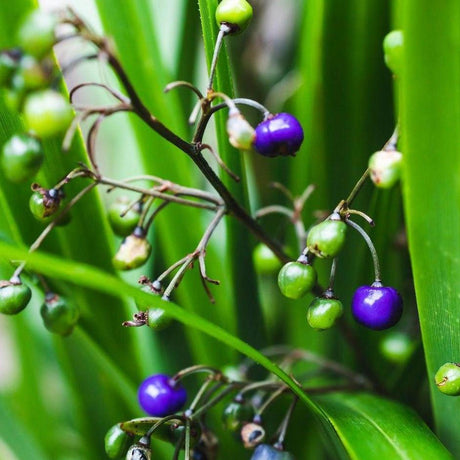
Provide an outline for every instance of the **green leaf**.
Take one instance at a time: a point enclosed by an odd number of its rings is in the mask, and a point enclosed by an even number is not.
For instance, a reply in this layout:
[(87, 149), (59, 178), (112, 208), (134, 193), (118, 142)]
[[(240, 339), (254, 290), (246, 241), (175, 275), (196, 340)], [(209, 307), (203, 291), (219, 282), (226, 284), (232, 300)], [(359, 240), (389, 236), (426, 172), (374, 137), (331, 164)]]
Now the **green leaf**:
[(434, 373), (445, 362), (460, 360), (460, 304), (459, 300), (460, 282), (458, 275), (460, 268), (460, 192), (458, 176), (460, 169), (460, 33), (458, 26), (460, 19), (460, 3), (454, 0), (435, 4), (427, 0), (409, 0), (403, 4), (402, 27), (404, 34), (404, 66), (400, 81), (401, 128), (403, 140), (404, 168), (404, 196), (408, 235), (420, 322), (425, 352), (437, 433), (441, 439), (458, 458), (460, 454), (460, 425), (454, 422), (460, 412), (460, 399), (442, 395), (434, 385)]
[(363, 393), (335, 393), (314, 398), (330, 419), (350, 458), (354, 460), (393, 459), (403, 459), (407, 460), (430, 459), (442, 460), (453, 459), (453, 457), (413, 410), (402, 405), (374, 395)]
[(42, 450), (40, 446), (26, 430), (25, 432), (23, 423), (17, 419), (14, 413), (10, 408), (7, 401), (2, 396), (0, 399), (0, 411), (2, 415), (0, 418), (0, 458), (7, 460), (18, 460), (27, 458), (37, 460), (45, 460), (48, 458)]

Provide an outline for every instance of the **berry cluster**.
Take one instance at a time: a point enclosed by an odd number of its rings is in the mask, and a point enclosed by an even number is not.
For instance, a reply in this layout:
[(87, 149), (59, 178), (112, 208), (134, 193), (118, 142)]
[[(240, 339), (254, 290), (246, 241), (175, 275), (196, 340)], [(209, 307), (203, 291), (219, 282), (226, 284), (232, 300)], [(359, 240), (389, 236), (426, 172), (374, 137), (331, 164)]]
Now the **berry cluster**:
[[(47, 13), (40, 10), (33, 11), (25, 17), (17, 33), (17, 47), (0, 51), (0, 84), (9, 108), (22, 116), (27, 132), (16, 134), (4, 144), (0, 157), (0, 164), (6, 178), (15, 183), (29, 182), (35, 176), (44, 160), (43, 140), (63, 136), (63, 151), (68, 149), (79, 122), (93, 115), (98, 115), (88, 134), (88, 151), (90, 166), (82, 165), (67, 173), (62, 180), (49, 189), (33, 182), (29, 206), (32, 215), (46, 227), (29, 249), (36, 250), (55, 226), (68, 224), (71, 216), (70, 209), (97, 184), (138, 194), (134, 200), (123, 196), (112, 203), (108, 210), (108, 220), (115, 234), (123, 238), (113, 258), (113, 265), (120, 270), (132, 270), (146, 263), (152, 251), (147, 235), (154, 219), (168, 203), (174, 203), (213, 211), (216, 216), (195, 250), (159, 275), (153, 282), (143, 280), (144, 289), (167, 300), (178, 285), (185, 272), (198, 259), (203, 283), (219, 284), (207, 275), (204, 260), (207, 245), (216, 227), (226, 214), (234, 214), (273, 249), (277, 245), (235, 201), (201, 155), (201, 149), (208, 148), (220, 166), (235, 179), (239, 180), (211, 147), (203, 144), (202, 139), (210, 117), (219, 110), (228, 108), (227, 130), (230, 144), (242, 151), (252, 151), (265, 157), (292, 156), (300, 149), (304, 137), (302, 128), (294, 116), (287, 113), (272, 114), (260, 104), (250, 99), (234, 99), (213, 89), (214, 74), (223, 38), (244, 31), (252, 17), (252, 7), (244, 0), (223, 0), (216, 10), (216, 20), (220, 30), (217, 40), (209, 82), (205, 96), (188, 82), (173, 82), (165, 89), (168, 91), (180, 86), (188, 87), (198, 95), (199, 100), (190, 120), (198, 123), (191, 144), (179, 138), (151, 116), (132, 86), (108, 41), (98, 36), (70, 9), (61, 13)], [(153, 185), (147, 188), (131, 184), (131, 180), (116, 181), (101, 175), (94, 151), (95, 139), (100, 123), (109, 116), (120, 111), (135, 113), (153, 129), (190, 155), (219, 194), (218, 196), (196, 189), (188, 188), (154, 176), (143, 177)], [(61, 77), (54, 64), (52, 49), (55, 44), (69, 37), (58, 33), (63, 24), (74, 29), (75, 37), (80, 37), (94, 45), (123, 82), (127, 97), (104, 84), (94, 84), (110, 93), (120, 104), (113, 107), (78, 107), (81, 112), (73, 122), (72, 100), (76, 92), (93, 84), (85, 83), (76, 86), (70, 93), (70, 104), (57, 88)], [(41, 311), (45, 326), (51, 331), (65, 336), (71, 332), (79, 317), (77, 307), (50, 289), (46, 280), (39, 276), (44, 292), (44, 304)], [(24, 309), (31, 297), (31, 289), (20, 281), (26, 264), (20, 264), (9, 281), (2, 281), (0, 312), (13, 315)], [(143, 305), (132, 322), (126, 321), (125, 326), (146, 324), (157, 330), (166, 327), (172, 321), (162, 310)], [(254, 107), (262, 113), (263, 119), (254, 129), (236, 106)], [(65, 184), (78, 179), (89, 179), (92, 183), (67, 200), (64, 191)], [(70, 68), (85, 60), (79, 56), (65, 67)], [(176, 271), (169, 284), (164, 288), (161, 283)], [(216, 99), (221, 99), (223, 103), (215, 104)]]
[[(402, 315), (402, 300), (395, 288), (382, 286), (378, 257), (372, 242), (366, 232), (355, 222), (350, 219), (352, 214), (360, 215), (373, 225), (373, 221), (361, 211), (351, 210), (349, 206), (358, 189), (356, 188), (347, 200), (342, 200), (331, 215), (323, 221), (313, 226), (306, 232), (299, 216), (310, 191), (305, 191), (302, 198), (292, 198), (288, 192), (287, 195), (293, 200), (294, 211), (280, 206), (264, 208), (258, 212), (258, 216), (266, 215), (271, 211), (286, 214), (298, 230), (298, 238), (302, 251), (297, 260), (286, 263), (278, 272), (278, 285), (282, 294), (289, 299), (298, 299), (312, 292), (322, 292), (311, 303), (307, 311), (307, 320), (310, 326), (317, 330), (330, 329), (343, 314), (343, 305), (335, 296), (333, 288), (337, 261), (337, 257), (344, 246), (348, 227), (352, 227), (359, 232), (366, 242), (372, 254), (375, 272), (375, 280), (372, 285), (359, 287), (353, 296), (351, 312), (357, 322), (371, 329), (378, 330), (386, 329), (396, 324)], [(277, 259), (269, 248), (259, 245), (254, 251), (255, 266), (261, 274), (267, 274), (278, 270)], [(316, 258), (333, 260), (329, 285), (326, 289), (321, 289), (317, 282), (317, 275), (313, 263)], [(382, 153), (394, 152), (394, 141), (390, 141)], [(370, 167), (358, 184), (362, 184), (363, 178), (373, 175)]]
[[(61, 22), (74, 26), (77, 33), (98, 47), (124, 82), (129, 99), (109, 87), (100, 84), (121, 103), (117, 106), (98, 110), (82, 108), (81, 120), (95, 113), (100, 115), (89, 132), (88, 145), (91, 167), (82, 166), (70, 172), (57, 184), (49, 189), (33, 183), (29, 206), (33, 216), (48, 226), (30, 249), (36, 250), (53, 226), (69, 223), (71, 207), (94, 185), (104, 185), (137, 193), (135, 200), (123, 196), (111, 204), (108, 210), (108, 220), (115, 234), (123, 238), (119, 248), (113, 258), (113, 265), (120, 270), (130, 270), (146, 264), (152, 251), (147, 235), (155, 217), (171, 202), (212, 210), (216, 215), (196, 249), (163, 272), (153, 282), (141, 276), (142, 288), (167, 300), (193, 262), (198, 259), (203, 283), (219, 283), (207, 276), (204, 261), (207, 244), (223, 216), (229, 212), (235, 215), (262, 239), (254, 254), (255, 265), (259, 272), (278, 270), (285, 255), (268, 235), (261, 234), (254, 221), (224, 193), (216, 196), (201, 190), (187, 188), (153, 176), (146, 177), (154, 183), (150, 189), (130, 185), (130, 181), (116, 181), (101, 175), (93, 150), (94, 138), (101, 121), (119, 111), (133, 111), (159, 132), (128, 79), (115, 55), (104, 40), (94, 35), (81, 19), (70, 11), (61, 16), (36, 11), (27, 15), (18, 32), (18, 47), (0, 53), (0, 81), (12, 109), (21, 112), (29, 131), (13, 136), (3, 147), (1, 163), (5, 176), (14, 182), (29, 181), (38, 171), (44, 156), (40, 139), (56, 136), (67, 130), (64, 148), (68, 146), (77, 125), (69, 127), (72, 117), (71, 106), (58, 91), (50, 88), (57, 80), (51, 56), (52, 45), (59, 41), (56, 29)], [(188, 82), (172, 82), (166, 91), (182, 86), (192, 90), (200, 98), (190, 120), (194, 123), (201, 109), (201, 114), (190, 150), (195, 159), (203, 148), (209, 149), (221, 167), (234, 178), (238, 179), (226, 166), (212, 147), (202, 144), (201, 140), (210, 117), (219, 110), (228, 108), (227, 130), (230, 144), (242, 151), (253, 151), (265, 157), (292, 156), (300, 149), (304, 136), (300, 122), (290, 113), (272, 114), (258, 102), (248, 99), (234, 99), (213, 89), (214, 73), (223, 38), (243, 31), (251, 20), (253, 8), (244, 0), (223, 0), (216, 9), (216, 21), (220, 28), (205, 96)], [(306, 237), (305, 245), (297, 261), (287, 263), (279, 270), (278, 281), (281, 292), (288, 298), (297, 299), (310, 292), (318, 290), (317, 277), (313, 264), (315, 258), (336, 258), (345, 243), (347, 227), (351, 225), (363, 232), (349, 217), (354, 211), (349, 209), (352, 199), (342, 201), (330, 217), (311, 228)], [(353, 298), (351, 311), (358, 322), (372, 329), (385, 329), (395, 324), (401, 316), (402, 300), (393, 288), (383, 286), (376, 266), (376, 280), (372, 285), (359, 287)], [(380, 188), (392, 187), (400, 177), (402, 156), (396, 149), (396, 133), (382, 150), (372, 155), (366, 175)], [(72, 330), (78, 318), (78, 311), (68, 302), (47, 289), (42, 314), (46, 327), (65, 336)], [(332, 327), (343, 313), (343, 306), (334, 294), (331, 275), (331, 285), (312, 301), (307, 312), (307, 320), (314, 329), (323, 330)], [(2, 291), (4, 299), (1, 310), (9, 315), (21, 311), (27, 303), (31, 290), (20, 281), (21, 265), (10, 280), (3, 282)], [(146, 324), (155, 330), (166, 328), (171, 321), (162, 308), (153, 308), (149, 305), (137, 305), (140, 310), (125, 326), (138, 326)], [(78, 178), (90, 179), (93, 183), (64, 205), (64, 185)], [(238, 109), (239, 105), (254, 107), (263, 114), (263, 119), (254, 129)], [(217, 191), (226, 189), (210, 169), (201, 167), (197, 164)], [(292, 216), (297, 216), (309, 194), (308, 190), (298, 201)], [(397, 48), (388, 45), (389, 39), (385, 43), (386, 54), (397, 60)], [(174, 144), (177, 137), (162, 126), (161, 135)], [(175, 275), (165, 289), (162, 284), (175, 271)], [(81, 84), (71, 92), (71, 101), (75, 92), (89, 85)], [(216, 99), (222, 99), (224, 103), (212, 105)], [(163, 202), (154, 208), (158, 199)]]
[(374, 258), (375, 274), (375, 282), (370, 286), (361, 286), (355, 291), (352, 301), (352, 314), (357, 322), (371, 329), (378, 330), (386, 329), (396, 324), (402, 315), (402, 300), (395, 288), (383, 286), (380, 280), (380, 272), (376, 252), (369, 238), (362, 228), (349, 219), (349, 211), (342, 214), (336, 211), (326, 220), (312, 227), (308, 233), (306, 243), (306, 247), (297, 261), (288, 263), (281, 268), (278, 275), (278, 284), (282, 294), (291, 299), (299, 299), (316, 288), (317, 277), (316, 272), (312, 264), (313, 258), (334, 258), (329, 286), (321, 295), (313, 300), (307, 310), (307, 320), (310, 326), (317, 330), (324, 330), (333, 326), (343, 313), (342, 303), (336, 298), (333, 289), (336, 266), (336, 258), (344, 245), (345, 241), (347, 226), (355, 228), (364, 237), (370, 248)]
[[(57, 40), (55, 31), (58, 20), (57, 16), (36, 9), (24, 18), (17, 32), (17, 48), (0, 51), (0, 86), (4, 100), (10, 110), (19, 112), (22, 116), (27, 131), (15, 134), (4, 144), (0, 154), (0, 164), (3, 174), (7, 180), (18, 184), (30, 181), (38, 172), (45, 158), (42, 140), (62, 135), (68, 128), (73, 118), (73, 111), (70, 104), (60, 92), (53, 88), (59, 83), (59, 76), (56, 71), (52, 55), (52, 48)], [(45, 327), (50, 331), (64, 336), (70, 334), (79, 317), (79, 311), (77, 306), (63, 297), (49, 290), (45, 282), (40, 278), (45, 289), (44, 302), (40, 310)], [(29, 204), (31, 213), (39, 221), (48, 224), (54, 221), (53, 225), (65, 225), (71, 215), (63, 214), (56, 217), (61, 206), (64, 195), (62, 188), (45, 189), (36, 184), (32, 184), (32, 193)], [(26, 307), (32, 296), (32, 290), (21, 281), (20, 275), (24, 267), (22, 264), (15, 272), (9, 281), (0, 281), (0, 312), (11, 315), (19, 313)]]
[[(291, 417), (297, 402), (297, 398), (286, 385), (270, 376), (262, 380), (252, 380), (250, 370), (253, 364), (249, 361), (243, 361), (238, 367), (228, 367), (225, 372), (206, 366), (194, 366), (182, 370), (172, 377), (164, 374), (157, 374), (147, 377), (138, 387), (138, 400), (140, 407), (148, 416), (119, 423), (110, 428), (105, 438), (105, 447), (108, 457), (114, 459), (126, 456), (130, 460), (137, 458), (149, 458), (154, 452), (153, 440), (161, 440), (174, 444), (176, 450), (185, 449), (185, 459), (217, 459), (218, 439), (208, 426), (206, 421), (208, 412), (224, 401), (221, 407), (223, 428), (234, 435), (246, 449), (252, 450), (251, 460), (293, 460), (294, 456), (285, 450), (285, 439)], [(305, 391), (326, 393), (335, 390), (338, 384), (343, 390), (369, 386), (365, 378), (331, 362), (324, 360), (308, 351), (297, 349), (281, 348), (275, 353), (279, 355), (280, 365), (288, 372), (296, 372), (296, 380), (303, 386), (307, 384), (310, 377), (297, 373), (297, 366), (303, 362), (308, 362), (319, 366), (317, 370), (320, 374), (328, 373), (334, 376), (335, 383), (329, 387), (305, 387)], [(267, 433), (265, 418), (272, 418), (270, 409), (277, 398), (290, 400), (285, 415), (273, 436), (269, 437)], [(188, 392), (182, 384), (182, 380), (197, 373), (206, 373), (207, 377), (192, 398), (188, 397)]]
[(61, 93), (50, 87), (58, 84), (55, 68), (51, 54), (52, 48), (56, 41), (55, 30), (57, 23), (57, 16), (36, 9), (26, 17), (18, 31), (18, 47), (0, 52), (0, 86), (3, 90), (4, 100), (9, 108), (22, 114), (28, 132), (16, 134), (4, 145), (1, 160), (1, 165), (6, 178), (12, 182), (19, 183), (29, 180), (37, 173), (44, 159), (44, 153), (41, 144), (41, 140), (56, 136), (66, 131), (73, 118), (73, 111), (69, 103)]
[[(40, 312), (45, 326), (49, 331), (65, 337), (70, 334), (78, 321), (79, 315), (79, 309), (77, 305), (62, 296), (48, 290), (45, 295), (44, 302), (41, 307)], [(13, 275), (10, 280), (0, 280), (0, 313), (8, 315), (14, 315), (19, 313), (26, 308), (32, 297), (32, 292), (31, 288), (22, 282), (21, 278), (17, 275)]]

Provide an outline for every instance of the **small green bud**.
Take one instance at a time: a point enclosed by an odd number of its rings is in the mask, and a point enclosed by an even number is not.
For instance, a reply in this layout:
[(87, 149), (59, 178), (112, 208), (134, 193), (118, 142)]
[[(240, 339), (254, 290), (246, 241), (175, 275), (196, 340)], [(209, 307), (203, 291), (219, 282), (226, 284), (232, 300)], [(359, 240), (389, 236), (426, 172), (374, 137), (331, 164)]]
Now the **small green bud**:
[(374, 153), (369, 160), (370, 176), (373, 182), (377, 187), (386, 189), (390, 188), (400, 179), (402, 163), (402, 154), (395, 150), (387, 150), (389, 151), (382, 150)]

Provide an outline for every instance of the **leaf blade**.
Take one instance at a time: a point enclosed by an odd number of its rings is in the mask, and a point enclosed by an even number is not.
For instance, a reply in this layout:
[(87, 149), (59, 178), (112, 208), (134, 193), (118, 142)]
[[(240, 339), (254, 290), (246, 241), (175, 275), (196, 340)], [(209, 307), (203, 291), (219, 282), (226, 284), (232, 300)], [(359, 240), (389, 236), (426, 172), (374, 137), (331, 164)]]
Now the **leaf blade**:
[(347, 451), (352, 459), (364, 459), (398, 458), (408, 460), (414, 460), (422, 458), (452, 459), (453, 457), (418, 416), (414, 411), (398, 403), (367, 393), (335, 393), (314, 398), (328, 415)]
[(411, 0), (404, 3), (402, 10), (402, 27), (404, 31), (404, 70), (400, 79), (400, 98), (404, 161), (404, 197), (408, 236), (418, 309), (426, 360), (436, 427), (440, 437), (454, 454), (460, 455), (460, 427), (451, 421), (457, 417), (460, 410), (460, 399), (446, 396), (439, 392), (434, 383), (434, 374), (441, 365), (448, 361), (459, 362), (460, 338), (460, 305), (458, 301), (460, 261), (460, 196), (457, 172), (460, 168), (460, 36), (456, 26), (460, 18), (460, 3), (449, 0), (436, 8), (428, 1), (419, 2)]

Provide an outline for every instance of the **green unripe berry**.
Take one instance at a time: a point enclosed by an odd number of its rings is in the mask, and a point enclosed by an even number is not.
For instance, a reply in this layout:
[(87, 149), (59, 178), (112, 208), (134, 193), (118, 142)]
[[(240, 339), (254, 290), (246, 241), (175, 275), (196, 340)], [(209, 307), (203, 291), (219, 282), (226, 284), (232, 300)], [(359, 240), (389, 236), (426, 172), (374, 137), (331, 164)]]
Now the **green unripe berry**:
[(395, 331), (387, 334), (379, 343), (379, 349), (382, 355), (390, 362), (397, 364), (404, 364), (412, 354), (415, 348), (415, 344), (407, 334)]
[(21, 110), (25, 94), (25, 92), (21, 90), (17, 90), (12, 88), (5, 88), (3, 92), (3, 99), (7, 108), (13, 112), (18, 112)]
[(118, 459), (124, 457), (132, 443), (134, 437), (121, 429), (120, 424), (116, 424), (108, 430), (106, 434), (104, 439), (105, 451), (107, 455), (110, 459)]
[(64, 96), (53, 90), (47, 89), (32, 93), (26, 97), (23, 109), (23, 114), (28, 128), (41, 138), (49, 138), (61, 134), (67, 130), (73, 118), (73, 111), (71, 106)]
[[(145, 310), (143, 320), (145, 324), (154, 330), (159, 331), (164, 329), (168, 327), (172, 322), (173, 318), (166, 313), (164, 309), (157, 307), (153, 307), (150, 302), (140, 301), (136, 300), (136, 305), (139, 310)], [(151, 294), (154, 293), (150, 286), (143, 286), (142, 290)]]
[(168, 315), (163, 309), (159, 308), (149, 308), (147, 314), (148, 316), (147, 321), (147, 325), (152, 329), (158, 331), (166, 329), (173, 322), (173, 318)]
[(253, 252), (253, 260), (256, 272), (262, 275), (267, 275), (275, 273), (281, 268), (282, 264), (278, 258), (269, 247), (262, 243), (259, 243), (255, 248)]
[(285, 296), (291, 299), (298, 299), (311, 291), (315, 284), (317, 279), (317, 275), (315, 269), (311, 265), (298, 262), (289, 262), (282, 267), (278, 275), (278, 283), (281, 293)]
[(44, 159), (44, 154), (42, 146), (39, 140), (32, 136), (25, 134), (18, 134), (11, 137), (4, 145), (2, 151), (1, 166), (6, 178), (10, 181), (16, 183), (20, 183), (31, 179), (38, 171)]
[(54, 215), (58, 210), (60, 206), (61, 200), (60, 196), (55, 189), (48, 190), (40, 188), (31, 195), (29, 202), (29, 207), (31, 212), (36, 219), (42, 222), (46, 223), (51, 221), (50, 217)]
[(121, 197), (111, 204), (108, 210), (108, 219), (111, 227), (115, 234), (125, 237), (131, 234), (134, 230), (139, 222), (140, 214), (137, 208), (131, 208), (127, 211), (129, 204), (129, 200), (125, 197)]
[(40, 58), (49, 53), (51, 50), (55, 42), (55, 29), (57, 22), (57, 18), (52, 14), (37, 9), (28, 14), (24, 20), (18, 31), (18, 43), (25, 52), (35, 57)]
[(40, 62), (30, 55), (24, 55), (20, 61), (17, 73), (22, 77), (24, 88), (30, 91), (39, 89), (45, 87), (50, 83), (52, 66), (50, 62), (46, 61)]
[(337, 319), (341, 317), (343, 313), (343, 305), (338, 299), (330, 298), (324, 298), (320, 297), (313, 300), (307, 311), (307, 321), (311, 327), (317, 330), (325, 330), (331, 328), (336, 323)]
[(336, 256), (342, 248), (345, 242), (347, 226), (343, 221), (331, 219), (330, 220), (326, 220), (311, 228), (307, 237), (307, 246), (310, 252), (321, 258), (331, 258)]
[(118, 251), (113, 259), (114, 266), (119, 270), (130, 270), (142, 266), (147, 260), (151, 252), (151, 246), (144, 236), (138, 236), (135, 230), (132, 234), (126, 237), (121, 244)]
[(435, 375), (435, 381), (438, 389), (443, 393), (450, 396), (460, 396), (460, 363), (446, 363), (441, 366)]
[(70, 335), (79, 319), (79, 309), (75, 303), (69, 301), (61, 296), (53, 293), (48, 293), (45, 297), (45, 302), (41, 307), (40, 311), (45, 327), (51, 332), (62, 336), (66, 336)]
[(8, 315), (13, 315), (19, 313), (26, 307), (30, 300), (32, 295), (31, 290), (28, 286), (23, 283), (18, 279), (8, 281), (4, 280), (0, 281), (0, 313)]
[(245, 0), (222, 0), (216, 8), (215, 17), (218, 25), (224, 24), (228, 25), (231, 29), (230, 33), (234, 34), (242, 32), (247, 26), (252, 18), (253, 12), (252, 6)]
[(225, 429), (234, 432), (240, 431), (243, 423), (251, 421), (254, 415), (254, 411), (252, 406), (244, 402), (233, 401), (225, 407), (222, 415), (222, 419)]
[(5, 102), (8, 108), (12, 111), (20, 112), (22, 110), (24, 102), (26, 95), (26, 90), (24, 78), (19, 72), (15, 72), (11, 78), (9, 87), (5, 89), (4, 96)]
[(386, 189), (390, 188), (400, 179), (402, 166), (402, 154), (395, 150), (389, 150), (387, 151), (384, 150), (375, 152), (370, 158), (369, 160), (370, 178), (377, 187)]
[(399, 75), (402, 69), (403, 51), (404, 40), (403, 39), (403, 32), (400, 30), (395, 30), (388, 33), (385, 37), (383, 43), (384, 56), (385, 62), (387, 66), (394, 74)]

